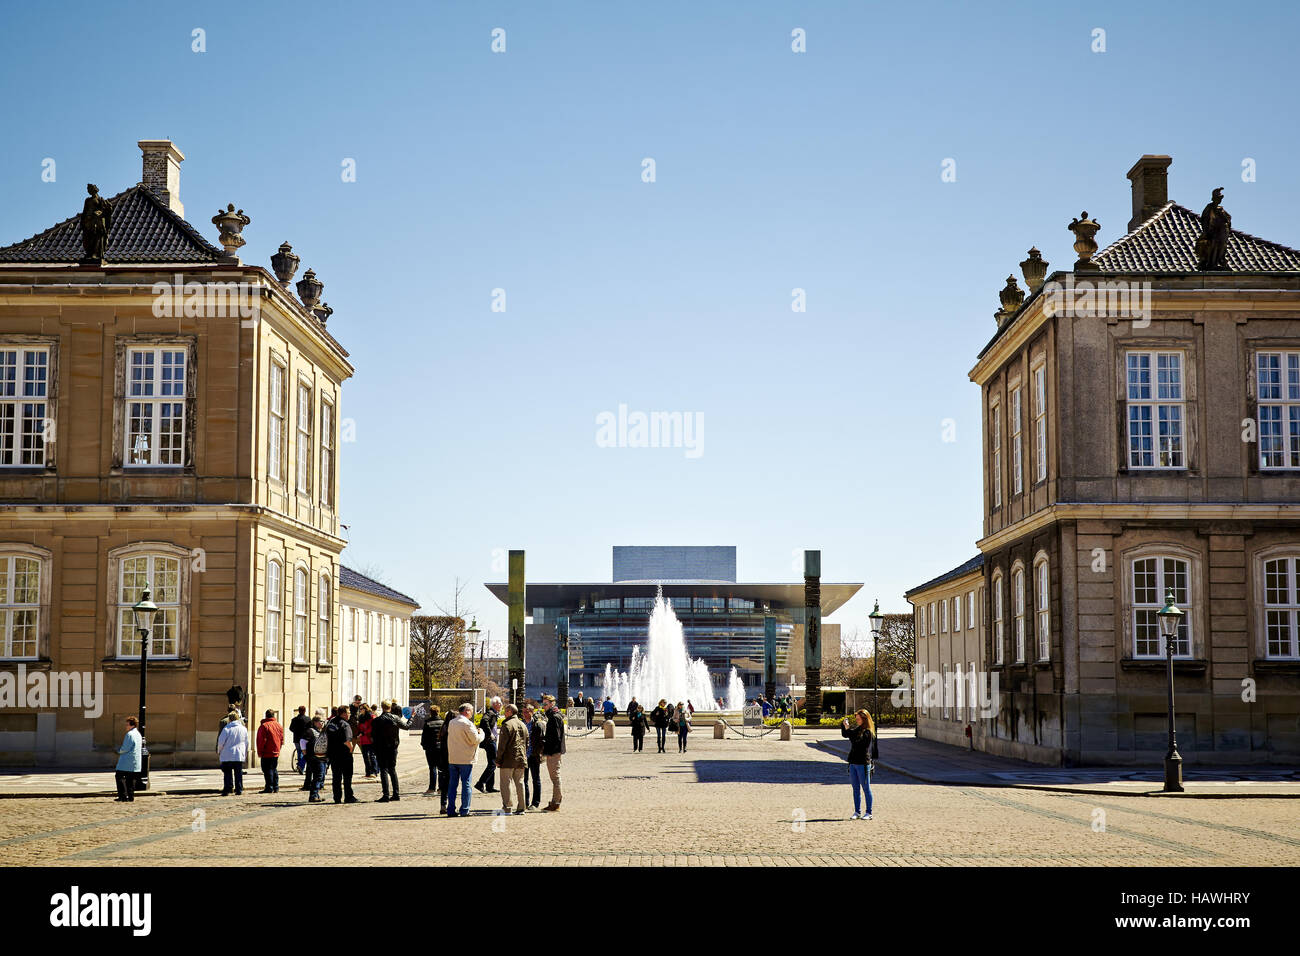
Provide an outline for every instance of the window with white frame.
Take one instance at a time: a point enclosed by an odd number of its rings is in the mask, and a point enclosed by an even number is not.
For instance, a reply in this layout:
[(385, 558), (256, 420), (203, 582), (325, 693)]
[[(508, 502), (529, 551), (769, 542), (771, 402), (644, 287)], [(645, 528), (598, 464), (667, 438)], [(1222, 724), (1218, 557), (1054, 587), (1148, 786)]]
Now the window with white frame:
[(279, 363), (273, 361), (270, 366), (268, 409), (268, 475), (270, 479), (283, 480), (283, 461), (285, 410), (284, 382), (285, 370)]
[(126, 351), (126, 417), (124, 462), (127, 466), (181, 467), (184, 463), (185, 449), (186, 349), (173, 347), (129, 347)]
[(954, 666), (954, 720), (961, 721), (962, 711), (965, 705), (966, 688), (963, 668), (961, 662), (956, 662)]
[(1133, 469), (1166, 468), (1185, 468), (1183, 356), (1181, 352), (1131, 351), (1126, 354), (1127, 384), (1128, 464)]
[(117, 618), (117, 656), (123, 658), (139, 658), (141, 651), (141, 636), (135, 625), (133, 606), (141, 600), (145, 586), (151, 588), (151, 600), (159, 607), (154, 617), (149, 650), (149, 657), (176, 658), (179, 652), (179, 634), (182, 571), (180, 558), (163, 554), (139, 553), (123, 557), (119, 563)]
[(1300, 574), (1300, 556), (1283, 556), (1264, 561), (1264, 604), (1265, 652), (1267, 658), (1300, 658)]
[(952, 626), (955, 633), (962, 629), (961, 619), (961, 596), (957, 595), (952, 598)]
[(1294, 351), (1258, 352), (1256, 358), (1257, 380), (1259, 463), (1261, 469), (1300, 468), (1300, 352)]
[(320, 503), (328, 507), (332, 507), (334, 453), (334, 422), (333, 405), (328, 402), (322, 402), (320, 416), (320, 473), (319, 477), (320, 493)]
[(331, 620), (332, 608), (332, 591), (330, 579), (327, 574), (321, 574), (319, 578), (318, 595), (318, 650), (317, 659), (319, 664), (328, 664), (330, 657)]
[(1002, 665), (1004, 658), (1004, 615), (1002, 577), (999, 573), (992, 578), (993, 598), (993, 651), (995, 664)]
[(948, 629), (947, 620), (947, 600), (945, 599), (938, 602), (939, 620), (939, 633), (947, 633)]
[(932, 600), (928, 605), (928, 617), (929, 629), (932, 634), (937, 634), (937, 631), (935, 627), (936, 622), (935, 613), (935, 604)]
[(967, 613), (966, 617), (967, 623), (967, 628), (975, 628), (975, 591), (972, 590), (967, 593)]
[(30, 467), (46, 465), (46, 440), (49, 436), (47, 403), (50, 389), (50, 348), (21, 348), (0, 346), (0, 467)]
[(1022, 434), (1022, 405), (1021, 390), (1018, 385), (1010, 390), (1010, 430), (1013, 494), (1021, 494), (1023, 490), (1023, 457)]
[(356, 627), (361, 641), (364, 643), (369, 643), (368, 622), (368, 613), (362, 610), (357, 610)]
[(1002, 504), (1002, 458), (1000, 405), (995, 401), (990, 408), (990, 437), (992, 468), (991, 481), (992, 485), (992, 508), (999, 508)]
[(270, 557), (267, 564), (265, 605), (266, 611), (264, 647), (266, 661), (279, 661), (281, 653), (283, 580), (283, 566), (277, 557)]
[(31, 660), (38, 656), (41, 603), (41, 559), (24, 554), (0, 552), (0, 658), (12, 660)]
[(362, 669), (359, 673), (360, 683), (357, 692), (362, 698), (363, 702), (368, 701), (368, 670)]
[(313, 411), (311, 386), (300, 382), (297, 391), (297, 418), (296, 441), (297, 471), (297, 489), (300, 494), (311, 494), (312, 441), (312, 425)]
[(1191, 633), (1190, 568), (1188, 560), (1167, 556), (1154, 556), (1134, 559), (1132, 563), (1132, 621), (1134, 644), (1134, 656), (1138, 658), (1159, 658), (1165, 656), (1159, 625), (1158, 611), (1164, 606), (1167, 589), (1173, 588), (1174, 602), (1183, 612), (1174, 644), (1174, 657), (1191, 657)]
[(1036, 633), (1038, 649), (1038, 659), (1043, 662), (1050, 658), (1050, 595), (1049, 586), (1050, 582), (1049, 565), (1047, 559), (1043, 556), (1035, 565), (1036, 586), (1035, 594), (1037, 618), (1036, 623)]
[(942, 692), (942, 719), (948, 720), (950, 716), (950, 707), (951, 685), (948, 675), (948, 665), (944, 662), (941, 666)]
[(1033, 372), (1034, 398), (1035, 452), (1035, 481), (1044, 481), (1047, 477), (1047, 420), (1045, 366), (1039, 365)]
[(1014, 642), (1015, 662), (1020, 663), (1025, 662), (1025, 629), (1026, 625), (1025, 616), (1025, 593), (1024, 570), (1020, 567), (1016, 567), (1012, 572), (1013, 611), (1014, 617)]
[(978, 701), (977, 686), (977, 677), (973, 660), (968, 662), (968, 678), (971, 683), (971, 687), (968, 693), (968, 719), (974, 722), (976, 715), (976, 705)]
[(294, 663), (302, 663), (306, 661), (308, 629), (307, 624), (308, 620), (307, 571), (302, 568), (296, 568), (294, 576), (294, 588), (293, 592), (294, 608), (293, 657)]
[(351, 701), (355, 693), (355, 671), (349, 668), (346, 672), (346, 676), (344, 684), (344, 700)]
[(916, 607), (917, 627), (919, 636), (923, 637), (927, 637), (926, 620), (926, 615), (924, 606)]

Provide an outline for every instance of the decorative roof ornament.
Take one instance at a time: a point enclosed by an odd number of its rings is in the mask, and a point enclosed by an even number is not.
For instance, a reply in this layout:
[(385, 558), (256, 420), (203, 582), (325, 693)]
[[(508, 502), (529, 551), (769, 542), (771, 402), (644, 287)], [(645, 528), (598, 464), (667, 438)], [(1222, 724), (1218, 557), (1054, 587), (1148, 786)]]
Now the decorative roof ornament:
[(1073, 245), (1074, 250), (1080, 255), (1074, 266), (1074, 271), (1099, 271), (1099, 267), (1090, 260), (1099, 248), (1094, 238), (1101, 226), (1098, 222), (1088, 219), (1088, 214), (1086, 210), (1081, 213), (1080, 218), (1073, 219), (1067, 228), (1075, 234), (1076, 240)]
[(251, 222), (250, 217), (246, 216), (242, 209), (236, 211), (234, 204), (229, 203), (226, 210), (218, 210), (217, 215), (212, 218), (211, 222), (219, 228), (219, 240), (228, 258), (237, 259), (237, 250), (247, 242), (242, 236), (242, 229)]
[(281, 286), (287, 289), (300, 263), (300, 257), (293, 253), (291, 245), (286, 241), (281, 244), (277, 253), (270, 258), (272, 267)]
[(320, 302), (324, 286), (316, 277), (314, 270), (308, 269), (303, 278), (296, 283), (297, 291), (300, 299), (306, 308), (313, 311)]
[(1041, 252), (1035, 247), (1030, 248), (1027, 259), (1022, 260), (1019, 264), (1026, 283), (1026, 288), (1029, 294), (1035, 293), (1042, 285), (1046, 276), (1049, 263), (1042, 259)]
[(1025, 297), (1024, 291), (1020, 289), (1014, 275), (1008, 275), (1005, 287), (999, 292), (999, 297), (1003, 310), (1010, 314), (1015, 313), (1023, 304)]
[(1204, 209), (1200, 218), (1202, 233), (1195, 243), (1195, 249), (1199, 271), (1227, 271), (1229, 267), (1226, 260), (1227, 245), (1231, 230), (1231, 217), (1221, 204), (1224, 191), (1223, 187), (1216, 187), (1212, 193), (1211, 201)]
[(323, 327), (326, 325), (329, 318), (332, 314), (334, 310), (325, 302), (320, 305), (312, 308), (311, 310)]
[(80, 228), (83, 248), (85, 253), (85, 262), (102, 262), (105, 254), (107, 237), (111, 226), (113, 206), (110, 202), (99, 195), (98, 187), (93, 184), (87, 184), (88, 197), (85, 201), (80, 219)]

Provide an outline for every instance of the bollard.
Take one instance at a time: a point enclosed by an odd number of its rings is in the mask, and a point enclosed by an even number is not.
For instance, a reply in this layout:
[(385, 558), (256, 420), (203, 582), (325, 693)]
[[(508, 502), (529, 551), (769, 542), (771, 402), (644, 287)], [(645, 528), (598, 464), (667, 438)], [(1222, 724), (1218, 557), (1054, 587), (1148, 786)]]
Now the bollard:
[(615, 725), (613, 720), (610, 719), (603, 722), (603, 735), (605, 739), (613, 739), (615, 735), (614, 730)]
[(720, 720), (715, 720), (713, 727), (714, 732), (713, 735), (714, 739), (724, 739), (725, 733), (725, 724)]
[(792, 739), (792, 724), (787, 720), (780, 723), (780, 739), (783, 741), (787, 741)]

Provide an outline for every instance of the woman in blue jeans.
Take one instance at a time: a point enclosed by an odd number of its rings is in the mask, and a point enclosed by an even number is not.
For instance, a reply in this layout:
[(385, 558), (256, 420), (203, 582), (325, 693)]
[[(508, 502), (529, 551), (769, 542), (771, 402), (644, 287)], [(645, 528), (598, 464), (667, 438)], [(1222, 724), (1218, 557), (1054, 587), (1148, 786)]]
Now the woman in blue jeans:
[[(856, 713), (856, 726), (851, 726), (847, 719), (842, 722), (842, 736), (851, 740), (848, 762), (851, 784), (853, 793), (854, 811), (851, 819), (871, 820), (873, 803), (870, 785), (870, 747), (875, 734), (874, 722), (868, 711), (860, 708)], [(862, 812), (862, 807), (860, 791), (865, 793), (865, 812)]]

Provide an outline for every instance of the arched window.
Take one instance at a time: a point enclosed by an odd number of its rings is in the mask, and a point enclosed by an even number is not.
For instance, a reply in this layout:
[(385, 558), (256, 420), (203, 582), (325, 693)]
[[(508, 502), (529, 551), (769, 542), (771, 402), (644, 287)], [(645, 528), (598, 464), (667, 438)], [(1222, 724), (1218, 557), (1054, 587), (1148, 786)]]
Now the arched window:
[(1038, 653), (1038, 660), (1045, 661), (1050, 659), (1050, 579), (1048, 559), (1045, 555), (1040, 555), (1035, 562), (1035, 588), (1036, 630)]
[(1000, 572), (993, 576), (992, 582), (993, 620), (993, 648), (994, 664), (1001, 665), (1004, 661), (1004, 613), (1002, 576)]
[(300, 567), (295, 569), (294, 586), (294, 630), (293, 659), (295, 663), (302, 663), (306, 661), (307, 647), (308, 613), (307, 581), (308, 577), (306, 569)]
[(1191, 657), (1191, 617), (1190, 566), (1189, 561), (1173, 556), (1160, 555), (1133, 559), (1132, 564), (1132, 620), (1134, 644), (1134, 656), (1140, 658), (1163, 658), (1163, 642), (1160, 635), (1158, 612), (1164, 605), (1167, 590), (1172, 588), (1175, 604), (1183, 611), (1174, 645), (1174, 657)]
[(1263, 561), (1263, 601), (1264, 653), (1267, 658), (1293, 659), (1300, 656), (1300, 556), (1287, 554), (1269, 558)]
[(1014, 642), (1015, 662), (1022, 663), (1026, 660), (1025, 633), (1026, 622), (1025, 617), (1025, 591), (1024, 568), (1018, 565), (1012, 569), (1012, 593), (1014, 620)]
[(329, 576), (321, 573), (319, 580), (318, 607), (318, 653), (317, 658), (319, 664), (328, 664), (330, 659), (332, 600), (332, 591)]
[(159, 608), (154, 618), (149, 649), (149, 657), (174, 658), (179, 656), (180, 619), (181, 615), (182, 565), (180, 557), (163, 553), (139, 552), (122, 556), (119, 560), (117, 587), (117, 657), (138, 658), (141, 653), (141, 636), (135, 625), (132, 606), (140, 601), (145, 587), (150, 587), (152, 600)]
[(281, 652), (283, 577), (283, 569), (280, 560), (274, 556), (268, 559), (266, 578), (266, 587), (265, 658), (269, 661), (279, 661)]
[(31, 660), (39, 657), (43, 598), (42, 594), (45, 560), (42, 556), (24, 550), (12, 550), (0, 545), (0, 658), (12, 660)]

